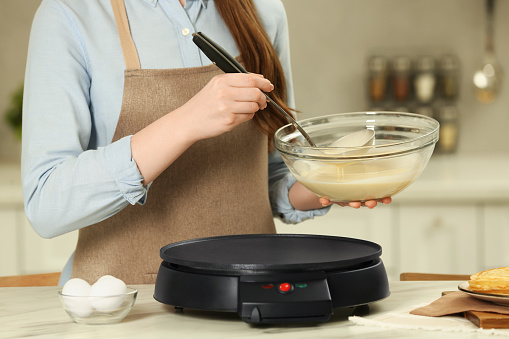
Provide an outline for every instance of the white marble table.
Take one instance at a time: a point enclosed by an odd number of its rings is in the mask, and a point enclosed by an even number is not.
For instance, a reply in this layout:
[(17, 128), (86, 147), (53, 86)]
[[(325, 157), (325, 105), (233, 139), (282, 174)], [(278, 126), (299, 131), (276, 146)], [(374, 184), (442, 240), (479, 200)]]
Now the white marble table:
[[(274, 325), (252, 326), (242, 321), (236, 313), (217, 313), (186, 310), (182, 313), (175, 313), (173, 307), (161, 304), (152, 298), (154, 285), (139, 285), (139, 294), (135, 305), (130, 313), (121, 323), (110, 325), (80, 325), (73, 322), (61, 307), (55, 287), (0, 288), (0, 338), (182, 338), (258, 338), (263, 335), (272, 338), (413, 338), (473, 338), (484, 337), (479, 334), (462, 334), (415, 330), (398, 330), (356, 325), (348, 320), (348, 312), (336, 312), (329, 322), (313, 325)], [(375, 317), (398, 309), (429, 302), (439, 297), (442, 291), (457, 289), (458, 282), (392, 282), (391, 287), (392, 295), (384, 300), (370, 305), (371, 312), (366, 318)]]

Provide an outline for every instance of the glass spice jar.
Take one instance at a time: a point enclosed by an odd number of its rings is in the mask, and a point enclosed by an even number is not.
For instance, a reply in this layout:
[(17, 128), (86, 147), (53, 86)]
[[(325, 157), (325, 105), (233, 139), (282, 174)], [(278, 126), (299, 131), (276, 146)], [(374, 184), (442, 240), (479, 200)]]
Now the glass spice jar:
[(440, 151), (446, 153), (451, 153), (456, 151), (458, 139), (459, 130), (458, 121), (458, 111), (457, 107), (450, 105), (440, 107), (438, 114), (438, 120), (440, 124), (438, 146)]
[(422, 103), (428, 103), (432, 101), (434, 97), (435, 90), (436, 84), (435, 61), (433, 57), (427, 56), (422, 56), (417, 59), (416, 66), (416, 72), (414, 80), (415, 96), (418, 101)]
[(392, 78), (393, 90), (393, 95), (396, 100), (400, 102), (408, 100), (410, 95), (410, 87), (411, 65), (411, 61), (409, 57), (403, 56), (398, 56), (393, 59), (392, 66), (393, 80)]
[(457, 98), (459, 89), (459, 61), (457, 57), (453, 55), (446, 55), (440, 58), (440, 77), (439, 84), (440, 92), (443, 98), (448, 100), (452, 100)]
[(374, 56), (370, 58), (368, 65), (369, 69), (369, 97), (371, 101), (375, 103), (384, 101), (386, 96), (388, 77), (387, 61), (385, 57), (378, 56)]

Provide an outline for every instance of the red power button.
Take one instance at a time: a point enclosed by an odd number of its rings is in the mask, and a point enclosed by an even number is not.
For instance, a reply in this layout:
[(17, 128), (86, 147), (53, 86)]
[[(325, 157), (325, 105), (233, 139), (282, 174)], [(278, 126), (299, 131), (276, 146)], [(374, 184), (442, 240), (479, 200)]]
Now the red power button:
[(284, 294), (286, 293), (290, 293), (293, 289), (293, 286), (291, 284), (287, 283), (280, 283), (278, 287), (278, 291)]

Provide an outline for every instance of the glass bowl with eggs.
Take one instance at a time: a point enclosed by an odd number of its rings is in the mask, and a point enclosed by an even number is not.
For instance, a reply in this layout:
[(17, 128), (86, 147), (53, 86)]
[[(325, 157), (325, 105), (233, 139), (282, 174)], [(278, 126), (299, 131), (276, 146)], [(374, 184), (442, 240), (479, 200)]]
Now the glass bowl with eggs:
[(298, 181), (318, 196), (328, 197), (333, 202), (363, 201), (396, 195), (418, 178), (429, 161), (439, 137), (439, 123), (434, 119), (423, 115), (395, 112), (355, 112), (351, 113), (341, 113), (298, 121), (317, 146), (313, 148), (292, 124), (281, 127), (275, 134), (275, 145), (287, 166)]
[(135, 303), (138, 291), (136, 288), (126, 286), (123, 281), (110, 275), (106, 275), (98, 279), (92, 286), (85, 280), (77, 278), (70, 279), (58, 292), (58, 294), (64, 309), (73, 321), (80, 324), (94, 325), (119, 323), (129, 313)]

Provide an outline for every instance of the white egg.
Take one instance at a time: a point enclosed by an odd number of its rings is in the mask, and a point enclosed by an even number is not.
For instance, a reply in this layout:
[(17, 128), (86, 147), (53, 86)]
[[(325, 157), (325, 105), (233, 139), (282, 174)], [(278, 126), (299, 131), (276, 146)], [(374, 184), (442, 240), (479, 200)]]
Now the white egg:
[(77, 316), (85, 318), (89, 316), (94, 311), (88, 299), (89, 293), (92, 287), (85, 280), (77, 278), (69, 280), (64, 286), (62, 290), (63, 300), (67, 310)]
[(89, 296), (90, 304), (97, 310), (104, 312), (108, 312), (113, 310), (119, 307), (123, 303), (127, 289), (126, 284), (121, 280), (117, 278), (111, 277), (103, 278), (105, 279), (99, 279), (96, 283), (92, 285)]
[(91, 287), (89, 283), (82, 279), (76, 278), (74, 278), (67, 281), (62, 290), (62, 294), (64, 295), (77, 296), (88, 296), (90, 291)]
[(97, 280), (97, 282), (101, 281), (105, 279), (117, 279), (117, 278), (111, 275), (105, 275), (101, 277)]

